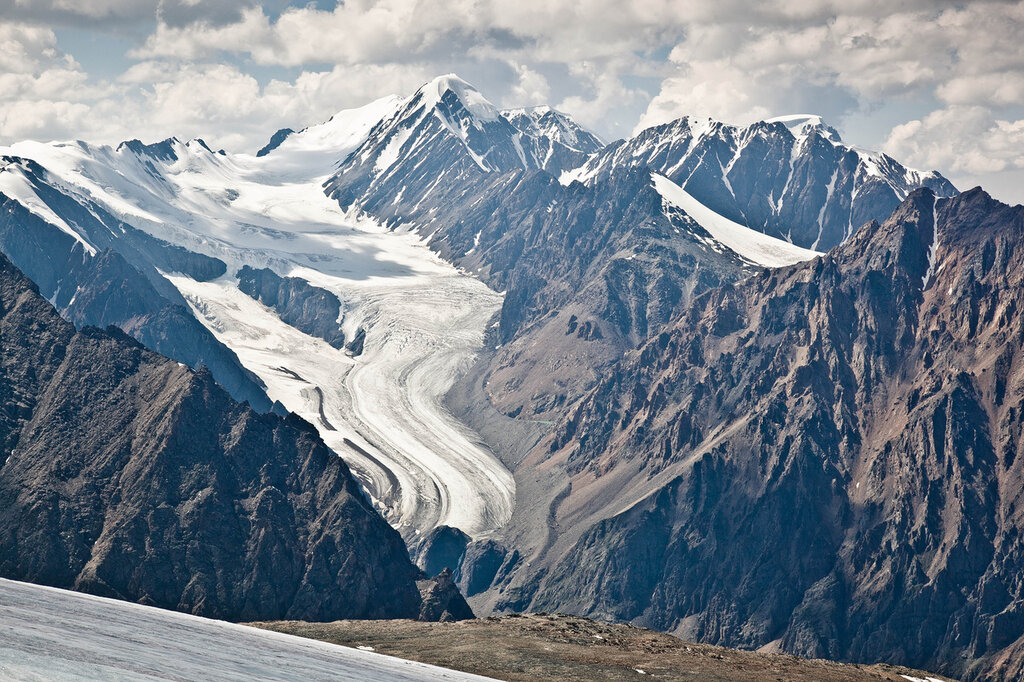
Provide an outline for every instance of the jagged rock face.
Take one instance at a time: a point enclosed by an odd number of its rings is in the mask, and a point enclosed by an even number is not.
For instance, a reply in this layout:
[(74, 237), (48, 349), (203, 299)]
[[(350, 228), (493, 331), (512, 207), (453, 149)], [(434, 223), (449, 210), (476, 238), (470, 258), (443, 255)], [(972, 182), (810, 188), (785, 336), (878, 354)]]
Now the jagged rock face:
[(237, 274), (240, 290), (260, 302), (275, 310), (284, 322), (306, 333), (323, 339), (336, 348), (345, 348), (345, 336), (341, 327), (341, 303), (337, 296), (327, 290), (313, 286), (304, 280), (292, 277), (281, 277), (269, 269), (255, 269), (245, 265)]
[(0, 259), (0, 333), (4, 341), (0, 362), (0, 442), (0, 575), (232, 620), (271, 618), (311, 619), (417, 617), (422, 607), (416, 581), (419, 576), (399, 536), (374, 510), (343, 462), (321, 442), (313, 428), (298, 418), (261, 415), (233, 401), (205, 371), (196, 372), (147, 350), (113, 327), (106, 332), (89, 327), (77, 332), (38, 293), (37, 288), (5, 259)]
[(326, 192), (344, 207), (354, 206), (395, 224), (426, 217), (430, 212), (465, 200), (472, 201), (474, 188), (490, 174), (543, 168), (555, 174), (579, 164), (600, 145), (598, 139), (556, 111), (547, 117), (514, 116), (515, 125), (471, 86), (460, 79), (452, 75), (438, 78), (423, 86), (392, 115), (379, 122), (360, 145), (350, 153), (326, 185)]
[(447, 526), (439, 526), (431, 531), (418, 542), (409, 547), (416, 564), (428, 575), (450, 574), (452, 580), (465, 595), (469, 597), (482, 593), (508, 574), (518, 561), (518, 553), (502, 544), (490, 539), (474, 540), (458, 529)]
[(419, 587), (422, 607), (419, 616), (419, 620), (435, 622), (448, 622), (471, 619), (475, 617), (471, 609), (454, 583), (451, 571), (446, 568), (433, 578), (428, 580), (422, 580), (417, 583)]
[(514, 564), (516, 557), (510, 555), (507, 547), (493, 540), (481, 540), (469, 544), (466, 549), (461, 559), (457, 576), (459, 586), (466, 596), (474, 596), (490, 588), (501, 573), (503, 568)]
[(647, 338), (649, 332), (670, 320), (694, 295), (744, 276), (751, 268), (733, 254), (714, 250), (706, 233), (683, 216), (670, 217), (646, 169), (630, 169), (603, 179), (591, 186), (563, 186), (547, 172), (533, 172), (497, 177), (479, 193), (479, 199), (438, 214), (431, 245), (444, 256), (479, 274), (492, 287), (506, 292), (497, 332), (498, 349), (489, 378), (489, 391), (496, 407), (507, 413), (548, 420), (585, 392), (612, 362)]
[(601, 149), (605, 144), (592, 133), (583, 128), (569, 117), (562, 113), (545, 106), (506, 110), (501, 113), (514, 127), (529, 137), (532, 143), (529, 147), (540, 168), (555, 173), (581, 165), (589, 155)]
[[(41, 293), (75, 324), (103, 327), (116, 325), (150, 348), (195, 368), (206, 366), (235, 399), (248, 401), (258, 411), (269, 411), (272, 405), (258, 379), (242, 367), (236, 355), (221, 343), (192, 315), (180, 294), (158, 271), (185, 273), (201, 282), (224, 275), (227, 265), (218, 259), (198, 254), (155, 238), (111, 216), (100, 207), (63, 192), (37, 163), (5, 156), (0, 160), (23, 172), (39, 198), (60, 218), (77, 226), (98, 250), (90, 254), (75, 238), (37, 216), (15, 200), (0, 194), (0, 250), (39, 286)], [(145, 158), (161, 159), (174, 154), (168, 142), (146, 146), (132, 142), (123, 144)]]
[(862, 151), (842, 143), (837, 133), (819, 122), (792, 126), (780, 121), (756, 123), (747, 127), (735, 127), (715, 121), (684, 118), (645, 130), (629, 140), (608, 146), (566, 177), (588, 181), (618, 168), (644, 166), (663, 174), (719, 214), (748, 227), (818, 251), (826, 251), (849, 237), (857, 227), (872, 220), (884, 221), (915, 187), (929, 187), (941, 196), (951, 196), (957, 190), (937, 172), (924, 173), (906, 168), (885, 154)]
[(416, 547), (411, 548), (417, 565), (428, 575), (437, 575), (446, 570), (453, 572), (457, 570), (471, 538), (457, 528), (446, 526), (438, 526), (425, 535)]
[[(577, 540), (554, 548), (507, 592), (506, 605), (632, 620), (711, 642), (748, 647), (773, 643), (795, 654), (864, 661), (887, 660), (970, 678), (1019, 677), (1024, 646), (1024, 569), (1021, 438), (1024, 406), (1024, 317), (1024, 207), (1007, 208), (977, 189), (949, 200), (918, 190), (884, 223), (864, 226), (847, 244), (812, 262), (760, 274), (704, 295), (673, 324), (627, 358), (555, 429), (542, 457), (565, 466), (574, 484), (554, 515), (559, 529), (584, 516), (588, 500), (601, 499), (605, 509), (628, 509), (592, 524)], [(623, 485), (619, 472), (649, 482), (646, 489)]]

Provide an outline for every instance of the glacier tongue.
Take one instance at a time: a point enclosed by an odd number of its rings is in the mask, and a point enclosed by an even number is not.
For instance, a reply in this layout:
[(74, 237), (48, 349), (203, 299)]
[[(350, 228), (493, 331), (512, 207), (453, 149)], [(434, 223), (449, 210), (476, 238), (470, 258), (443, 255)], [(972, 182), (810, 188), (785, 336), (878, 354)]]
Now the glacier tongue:
[[(424, 531), (441, 524), (454, 526), (475, 537), (502, 526), (511, 514), (514, 497), (512, 476), (468, 429), (455, 420), (442, 405), (445, 394), (482, 345), (484, 328), (501, 304), (501, 296), (440, 260), (411, 232), (388, 232), (361, 221), (362, 233), (325, 241), (324, 251), (336, 259), (326, 273), (297, 261), (287, 275), (301, 277), (340, 296), (348, 319), (356, 319), (367, 332), (366, 349), (357, 359), (282, 322), (271, 310), (239, 291), (232, 275), (204, 284), (182, 275), (166, 275), (190, 303), (197, 317), (268, 385), (268, 395), (317, 426), (326, 443), (343, 456), (384, 509), (388, 519), (402, 531)], [(288, 255), (278, 252), (273, 260), (285, 260)]]
[[(295, 134), (264, 157), (216, 153), (197, 143), (176, 143), (174, 161), (153, 161), (125, 148), (32, 144), (17, 145), (9, 151), (34, 159), (65, 184), (126, 222), (162, 239), (227, 262), (227, 275), (203, 284), (179, 273), (162, 273), (186, 298), (198, 319), (239, 356), (243, 364), (265, 382), (269, 396), (315, 425), (326, 442), (347, 461), (393, 524), (408, 536), (446, 523), (478, 537), (501, 527), (511, 515), (515, 492), (513, 477), (472, 431), (457, 421), (442, 404), (446, 393), (482, 347), (486, 327), (501, 306), (502, 296), (436, 256), (414, 232), (389, 230), (364, 217), (346, 213), (323, 193), (322, 185), (335, 164), (359, 144), (378, 119), (401, 103), (394, 98), (337, 116), (330, 123)], [(359, 326), (366, 332), (364, 353), (355, 358), (284, 323), (274, 311), (239, 291), (235, 274), (243, 266), (272, 269), (283, 277), (298, 277), (335, 294), (342, 302), (345, 335), (351, 339)]]

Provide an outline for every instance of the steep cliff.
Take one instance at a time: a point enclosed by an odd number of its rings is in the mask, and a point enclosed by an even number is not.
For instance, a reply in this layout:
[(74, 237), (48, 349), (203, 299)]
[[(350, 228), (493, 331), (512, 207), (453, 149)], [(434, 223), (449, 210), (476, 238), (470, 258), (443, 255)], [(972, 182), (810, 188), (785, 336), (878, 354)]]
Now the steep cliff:
[(886, 222), (866, 225), (841, 247), (811, 262), (762, 273), (704, 295), (672, 325), (627, 357), (560, 423), (533, 461), (564, 467), (572, 485), (552, 510), (552, 542), (505, 592), (505, 605), (632, 620), (710, 642), (747, 647), (770, 646), (794, 653), (863, 661), (880, 659), (977, 679), (997, 671), (1008, 678), (1021, 675), (1024, 619), (1020, 441), (1024, 424), (1024, 317), (1024, 208), (1001, 205), (977, 189), (948, 200), (919, 189)]

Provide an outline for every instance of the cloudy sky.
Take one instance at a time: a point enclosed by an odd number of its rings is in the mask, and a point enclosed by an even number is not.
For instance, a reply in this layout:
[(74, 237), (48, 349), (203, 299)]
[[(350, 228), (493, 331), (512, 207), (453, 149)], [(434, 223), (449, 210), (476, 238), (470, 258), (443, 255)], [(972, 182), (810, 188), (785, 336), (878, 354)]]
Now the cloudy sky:
[(298, 128), (388, 93), (408, 93), (435, 75), (455, 71), (499, 105), (553, 104), (610, 140), (687, 113), (740, 123), (787, 113), (820, 113), (851, 143), (885, 151), (911, 166), (942, 171), (963, 189), (980, 184), (1005, 201), (1024, 201), (1024, 2), (920, 0), (579, 0), (415, 0), (286, 2), (233, 0), (0, 0), (0, 144), (22, 139), (84, 139), (97, 142), (201, 136), (216, 147), (253, 152), (279, 127)]

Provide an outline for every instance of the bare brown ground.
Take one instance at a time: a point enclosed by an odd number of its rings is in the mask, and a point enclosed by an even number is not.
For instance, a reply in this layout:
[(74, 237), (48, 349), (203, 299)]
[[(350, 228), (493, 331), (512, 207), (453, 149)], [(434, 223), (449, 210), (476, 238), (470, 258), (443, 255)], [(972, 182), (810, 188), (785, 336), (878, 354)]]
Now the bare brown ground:
[(406, 620), (368, 621), (339, 621), (328, 623), (289, 621), (250, 623), (254, 626), (352, 647), (372, 647), (375, 652), (515, 682), (547, 680), (590, 682), (602, 680), (677, 680), (709, 682), (806, 682), (908, 681), (906, 677), (937, 680), (949, 679), (891, 665), (858, 665), (739, 650), (685, 642), (673, 636), (628, 625), (600, 623), (574, 616), (536, 614), (504, 616), (450, 623), (428, 623)]

